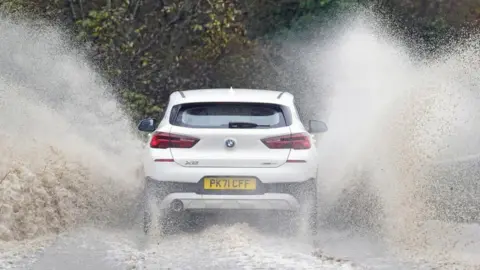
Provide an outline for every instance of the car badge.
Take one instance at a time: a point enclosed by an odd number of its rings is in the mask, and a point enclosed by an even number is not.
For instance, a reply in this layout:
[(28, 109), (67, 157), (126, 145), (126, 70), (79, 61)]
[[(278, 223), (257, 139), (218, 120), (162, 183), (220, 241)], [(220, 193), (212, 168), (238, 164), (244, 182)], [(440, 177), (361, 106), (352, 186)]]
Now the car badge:
[(227, 139), (225, 142), (226, 147), (231, 148), (233, 148), (235, 145), (235, 141), (231, 139)]

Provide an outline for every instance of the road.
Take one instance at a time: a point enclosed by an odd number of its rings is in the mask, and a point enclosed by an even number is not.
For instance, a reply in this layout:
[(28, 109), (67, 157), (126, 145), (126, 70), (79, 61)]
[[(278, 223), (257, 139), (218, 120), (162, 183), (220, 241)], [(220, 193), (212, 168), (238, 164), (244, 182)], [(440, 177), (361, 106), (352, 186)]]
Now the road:
[[(406, 269), (480, 269), (480, 226), (472, 225), (463, 228), (463, 232), (456, 231), (458, 236), (464, 234), (464, 240), (458, 239), (456, 248), (444, 251), (449, 252), (450, 260), (430, 260), (398, 255), (382, 241), (369, 236), (343, 231), (322, 230), (315, 239), (300, 237), (284, 237), (258, 231), (256, 227), (243, 223), (228, 225), (213, 225), (200, 232), (183, 233), (164, 237), (152, 235), (144, 236), (139, 228), (125, 229), (100, 228), (85, 227), (60, 234), (23, 242), (12, 242), (2, 245), (0, 259), (0, 269), (29, 269), (42, 270), (67, 269), (71, 270), (84, 269), (249, 269)], [(453, 263), (454, 255), (458, 259), (463, 260), (463, 264)], [(438, 247), (446, 248), (439, 242)]]

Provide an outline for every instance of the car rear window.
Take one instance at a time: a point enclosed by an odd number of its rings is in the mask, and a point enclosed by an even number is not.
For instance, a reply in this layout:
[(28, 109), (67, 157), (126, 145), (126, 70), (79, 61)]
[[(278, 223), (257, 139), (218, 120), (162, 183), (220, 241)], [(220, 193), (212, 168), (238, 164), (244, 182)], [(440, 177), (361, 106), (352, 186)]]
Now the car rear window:
[(178, 126), (200, 128), (229, 128), (229, 123), (250, 123), (258, 126), (247, 128), (270, 128), (283, 127), (287, 125), (282, 106), (276, 104), (254, 103), (196, 103), (192, 104), (184, 104), (180, 105), (173, 119), (172, 124)]

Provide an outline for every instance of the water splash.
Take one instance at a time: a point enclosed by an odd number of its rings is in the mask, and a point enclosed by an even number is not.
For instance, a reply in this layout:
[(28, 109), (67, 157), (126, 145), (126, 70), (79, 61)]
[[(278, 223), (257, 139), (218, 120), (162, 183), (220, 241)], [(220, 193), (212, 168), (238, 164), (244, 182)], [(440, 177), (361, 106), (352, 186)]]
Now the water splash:
[(140, 142), (132, 131), (131, 124), (111, 94), (111, 89), (91, 67), (82, 52), (69, 43), (63, 32), (56, 28), (38, 21), (34, 23), (15, 20), (2, 16), (0, 20), (0, 29), (2, 33), (0, 59), (0, 153), (0, 240), (18, 240), (61, 231), (86, 222), (100, 223), (119, 221), (127, 215), (141, 184), (138, 175)]
[[(478, 71), (480, 60), (480, 43), (475, 35), (461, 44), (455, 44), (432, 59), (423, 59), (412, 54), (411, 48), (398, 37), (387, 32), (382, 24), (369, 15), (362, 14), (348, 20), (324, 46), (313, 46), (305, 53), (311, 78), (317, 81), (317, 87), (323, 90), (321, 97), (327, 105), (325, 118), (331, 130), (319, 137), (321, 198), (324, 222), (338, 225), (355, 222), (354, 227), (367, 226), (395, 246), (417, 251), (427, 251), (431, 254), (444, 253), (447, 246), (433, 247), (428, 239), (439, 231), (425, 231), (425, 224), (433, 219), (440, 219), (441, 207), (431, 202), (438, 200), (439, 161), (480, 153), (480, 141), (475, 134), (480, 128), (477, 120), (479, 111), (480, 75)], [(467, 205), (476, 202), (472, 200), (458, 204), (457, 217), (467, 211)], [(459, 182), (454, 178), (442, 177), (445, 186), (450, 188)], [(473, 198), (480, 196), (478, 185), (464, 188), (476, 194)], [(465, 170), (456, 166), (444, 168), (445, 172)], [(453, 196), (445, 196), (442, 200), (455, 200)], [(450, 193), (448, 188), (443, 193)]]

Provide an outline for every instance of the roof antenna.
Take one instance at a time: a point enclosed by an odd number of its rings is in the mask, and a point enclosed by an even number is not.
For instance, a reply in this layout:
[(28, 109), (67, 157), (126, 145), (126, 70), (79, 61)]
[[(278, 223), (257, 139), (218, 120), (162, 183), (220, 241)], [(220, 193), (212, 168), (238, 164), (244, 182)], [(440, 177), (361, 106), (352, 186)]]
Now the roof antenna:
[(233, 94), (234, 94), (234, 90), (232, 86), (231, 86), (229, 90), (230, 93)]

